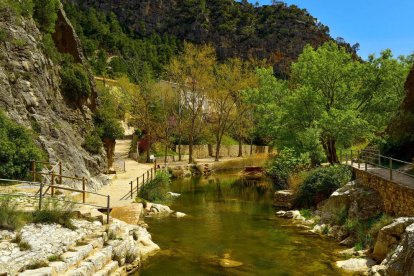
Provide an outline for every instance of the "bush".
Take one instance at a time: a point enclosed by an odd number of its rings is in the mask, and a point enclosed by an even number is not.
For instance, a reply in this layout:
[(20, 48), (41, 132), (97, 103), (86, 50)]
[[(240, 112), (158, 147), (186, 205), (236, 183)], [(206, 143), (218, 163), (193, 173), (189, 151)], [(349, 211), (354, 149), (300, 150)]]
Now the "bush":
[(73, 216), (73, 203), (61, 202), (51, 199), (49, 199), (44, 201), (43, 205), (41, 210), (38, 210), (33, 213), (33, 223), (54, 223), (59, 224), (67, 228), (71, 229), (75, 229), (74, 225), (73, 225), (71, 220)]
[(267, 166), (266, 170), (269, 176), (273, 178), (277, 183), (286, 186), (290, 175), (304, 169), (308, 168), (310, 164), (310, 159), (306, 155), (302, 155), (298, 156), (293, 149), (288, 148), (284, 148), (277, 156), (273, 158)]
[(61, 72), (61, 77), (62, 81), (61, 85), (61, 89), (64, 95), (68, 100), (72, 102), (78, 106), (81, 106), (87, 99), (91, 94), (91, 90), (90, 81), (87, 73), (81, 64), (67, 63), (63, 68)]
[(306, 207), (315, 206), (320, 202), (328, 198), (333, 192), (347, 183), (351, 180), (352, 175), (351, 170), (346, 166), (339, 165), (335, 166), (331, 166), (317, 169), (311, 172), (305, 180), (303, 184), (299, 188), (296, 203), (298, 206), (302, 206)]
[(101, 153), (103, 144), (101, 139), (99, 135), (96, 131), (94, 131), (85, 137), (85, 140), (82, 146), (89, 152), (93, 154), (99, 154)]
[(167, 194), (170, 190), (170, 176), (167, 172), (159, 171), (153, 180), (149, 182), (141, 188), (139, 193), (139, 197), (154, 203), (158, 203), (167, 204), (171, 202), (171, 196)]
[(0, 109), (0, 158), (1, 162), (0, 171), (0, 178), (13, 179), (21, 179), (27, 177), (31, 164), (30, 160), (42, 160), (44, 156), (43, 152), (39, 148), (34, 142), (34, 137), (28, 130), (7, 118), (5, 114)]
[(17, 204), (9, 197), (3, 197), (5, 198), (0, 198), (0, 229), (14, 230), (19, 228), (23, 226), (25, 223), (26, 218), (24, 214), (17, 209)]

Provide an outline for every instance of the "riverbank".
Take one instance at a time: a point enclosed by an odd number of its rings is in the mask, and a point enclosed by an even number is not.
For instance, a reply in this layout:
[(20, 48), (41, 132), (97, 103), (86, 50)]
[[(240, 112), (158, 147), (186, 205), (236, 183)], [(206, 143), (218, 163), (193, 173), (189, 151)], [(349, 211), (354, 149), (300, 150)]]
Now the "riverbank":
[[(360, 186), (354, 181), (337, 190), (324, 202), (320, 204), (314, 211), (306, 210), (279, 211), (275, 214), (283, 218), (291, 219), (293, 224), (303, 228), (303, 235), (316, 235), (337, 241), (339, 245), (346, 247), (347, 249), (335, 253), (342, 256), (342, 260), (336, 261), (336, 266), (352, 273), (361, 273), (365, 275), (414, 275), (414, 217), (407, 217), (391, 218), (382, 214), (380, 197), (373, 191)], [(275, 197), (276, 201), (280, 199), (280, 194), (286, 194), (287, 190), (283, 192), (278, 191)]]

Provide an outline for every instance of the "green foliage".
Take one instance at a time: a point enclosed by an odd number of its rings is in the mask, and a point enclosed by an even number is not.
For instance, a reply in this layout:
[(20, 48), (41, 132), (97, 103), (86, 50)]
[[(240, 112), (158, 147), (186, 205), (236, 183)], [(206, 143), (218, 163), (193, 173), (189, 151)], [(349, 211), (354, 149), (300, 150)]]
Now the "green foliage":
[(348, 210), (346, 206), (344, 205), (342, 206), (341, 206), (337, 209), (334, 210), (330, 219), (330, 222), (335, 225), (343, 225), (345, 224), (348, 217)]
[(310, 173), (303, 183), (299, 188), (298, 193), (296, 200), (296, 204), (299, 206), (303, 206), (307, 207), (314, 206), (320, 202), (328, 198), (333, 192), (347, 183), (351, 180), (352, 174), (349, 167), (340, 165), (335, 165), (337, 166), (332, 166), (316, 169)]
[(3, 0), (1, 1), (0, 2), (0, 13), (6, 11), (10, 11), (14, 13), (16, 15), (18, 15), (26, 17), (30, 17), (33, 13), (33, 5), (34, 7), (32, 0), (22, 0), (18, 1), (14, 0)]
[(307, 219), (308, 219), (312, 218), (313, 214), (312, 210), (308, 209), (301, 209), (300, 212), (301, 216), (302, 216)]
[(53, 199), (49, 199), (44, 201), (41, 210), (36, 210), (33, 214), (33, 222), (36, 223), (50, 223), (48, 224), (54, 223), (59, 224), (67, 228), (72, 229), (76, 229), (71, 220), (74, 216), (73, 209), (73, 203), (62, 202)]
[(140, 37), (133, 35), (120, 25), (115, 14), (111, 13), (106, 14), (98, 11), (92, 8), (84, 9), (79, 9), (75, 4), (65, 3), (65, 10), (82, 42), (87, 58), (89, 59), (95, 74), (100, 75), (106, 75), (113, 78), (119, 77), (125, 74), (133, 81), (138, 83), (146, 73), (159, 76), (163, 73), (164, 67), (169, 61), (172, 56), (176, 54), (181, 44), (177, 38), (167, 35), (150, 34)]
[(19, 245), (19, 249), (22, 251), (27, 251), (32, 249), (31, 245), (28, 243), (23, 241), (18, 244)]
[(110, 90), (104, 87), (100, 87), (99, 92), (99, 99), (101, 100), (101, 104), (95, 113), (94, 120), (96, 130), (99, 135), (102, 139), (107, 139), (114, 140), (123, 137), (124, 133), (124, 130), (119, 120), (122, 119), (123, 114), (119, 114), (120, 104)]
[(33, 16), (37, 23), (40, 30), (45, 33), (53, 33), (55, 30), (55, 25), (57, 18), (57, 12), (60, 4), (60, 0), (32, 0), (34, 5)]
[(159, 171), (156, 175), (154, 179), (142, 187), (139, 192), (139, 197), (154, 203), (158, 203), (167, 204), (171, 201), (171, 197), (167, 194), (170, 190), (170, 176), (167, 172)]
[(85, 138), (85, 140), (82, 146), (89, 152), (93, 154), (100, 154), (102, 149), (103, 144), (98, 132), (96, 131), (92, 131), (92, 132), (88, 134)]
[(26, 218), (26, 217), (23, 213), (18, 210), (16, 202), (10, 197), (1, 197), (0, 200), (0, 229), (14, 230), (19, 228), (23, 226), (25, 222)]
[(269, 176), (273, 178), (278, 184), (282, 185), (286, 185), (288, 180), (289, 176), (296, 172), (300, 171), (309, 167), (310, 163), (308, 156), (304, 155), (298, 155), (293, 149), (285, 148), (279, 152), (278, 155), (271, 159), (267, 166), (266, 170)]
[(0, 158), (1, 162), (0, 171), (0, 178), (13, 179), (21, 179), (26, 177), (30, 169), (31, 160), (43, 160), (44, 154), (34, 142), (35, 138), (29, 131), (22, 126), (8, 119), (2, 110), (0, 110)]
[(70, 63), (66, 63), (63, 67), (61, 73), (61, 77), (62, 81), (61, 85), (61, 89), (65, 96), (69, 101), (74, 103), (79, 106), (81, 106), (91, 94), (90, 82), (86, 71), (81, 64)]
[(42, 39), (42, 45), (41, 43), (42, 48), (45, 53), (53, 62), (57, 63), (61, 61), (62, 59), (62, 54), (58, 52), (57, 48), (56, 47), (51, 34), (47, 33), (44, 33)]

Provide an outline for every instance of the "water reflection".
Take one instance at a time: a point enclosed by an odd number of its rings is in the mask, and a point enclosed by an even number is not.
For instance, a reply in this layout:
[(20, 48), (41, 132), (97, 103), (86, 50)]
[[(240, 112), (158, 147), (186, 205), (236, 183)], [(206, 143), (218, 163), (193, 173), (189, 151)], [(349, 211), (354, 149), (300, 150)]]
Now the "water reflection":
[[(141, 275), (340, 275), (332, 266), (334, 259), (331, 253), (336, 245), (328, 241), (300, 235), (296, 228), (282, 226), (288, 222), (275, 218), (272, 206), (273, 187), (270, 181), (264, 180), (250, 180), (242, 179), (235, 175), (220, 175), (207, 178), (196, 178), (173, 181), (172, 190), (183, 195), (172, 205), (173, 209), (187, 213), (189, 217), (179, 220), (173, 218), (148, 220), (154, 241), (160, 245), (163, 250), (161, 254), (151, 258), (141, 271)], [(224, 268), (220, 266), (220, 260), (227, 257), (232, 260), (243, 263), (243, 265), (235, 268)]]

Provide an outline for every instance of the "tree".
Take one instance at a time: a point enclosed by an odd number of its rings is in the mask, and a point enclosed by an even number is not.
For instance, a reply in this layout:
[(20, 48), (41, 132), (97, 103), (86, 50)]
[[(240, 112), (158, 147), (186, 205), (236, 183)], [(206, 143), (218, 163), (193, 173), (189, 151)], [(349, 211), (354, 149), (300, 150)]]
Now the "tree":
[(189, 149), (189, 163), (193, 163), (193, 147), (195, 139), (201, 132), (203, 124), (203, 117), (206, 112), (206, 107), (208, 95), (210, 93), (213, 82), (213, 67), (216, 62), (215, 50), (210, 46), (196, 46), (185, 42), (183, 53), (179, 56), (173, 58), (167, 68), (168, 75), (177, 85), (177, 89), (182, 92), (181, 100), (185, 102), (185, 112), (188, 123), (186, 134), (188, 135)]
[(209, 116), (216, 142), (215, 157), (215, 161), (219, 160), (220, 149), (223, 136), (226, 133), (239, 122), (237, 129), (240, 142), (244, 124), (242, 118), (245, 118), (250, 107), (250, 105), (244, 100), (245, 94), (244, 95), (245, 90), (254, 86), (256, 82), (255, 76), (250, 70), (249, 64), (238, 59), (228, 59), (225, 63), (216, 65), (214, 72), (215, 79), (214, 86), (209, 102), (210, 116)]
[[(344, 147), (349, 146), (356, 142), (372, 138), (374, 133), (384, 129), (390, 114), (396, 112), (398, 105), (401, 101), (404, 93), (403, 86), (403, 80), (406, 75), (403, 64), (391, 59), (390, 52), (384, 52), (379, 59), (372, 58), (367, 64), (353, 59), (352, 55), (347, 53), (346, 49), (337, 45), (333, 42), (327, 42), (315, 51), (310, 45), (306, 47), (296, 63), (292, 67), (292, 79), (290, 85), (290, 94), (284, 104), (284, 109), (288, 111), (283, 114), (281, 120), (284, 124), (284, 131), (280, 135), (282, 139), (299, 139), (300, 135), (307, 132), (319, 135), (319, 141), (323, 148), (327, 159), (331, 163), (338, 163), (337, 148), (338, 144)], [(384, 103), (388, 107), (386, 112), (382, 111)]]

